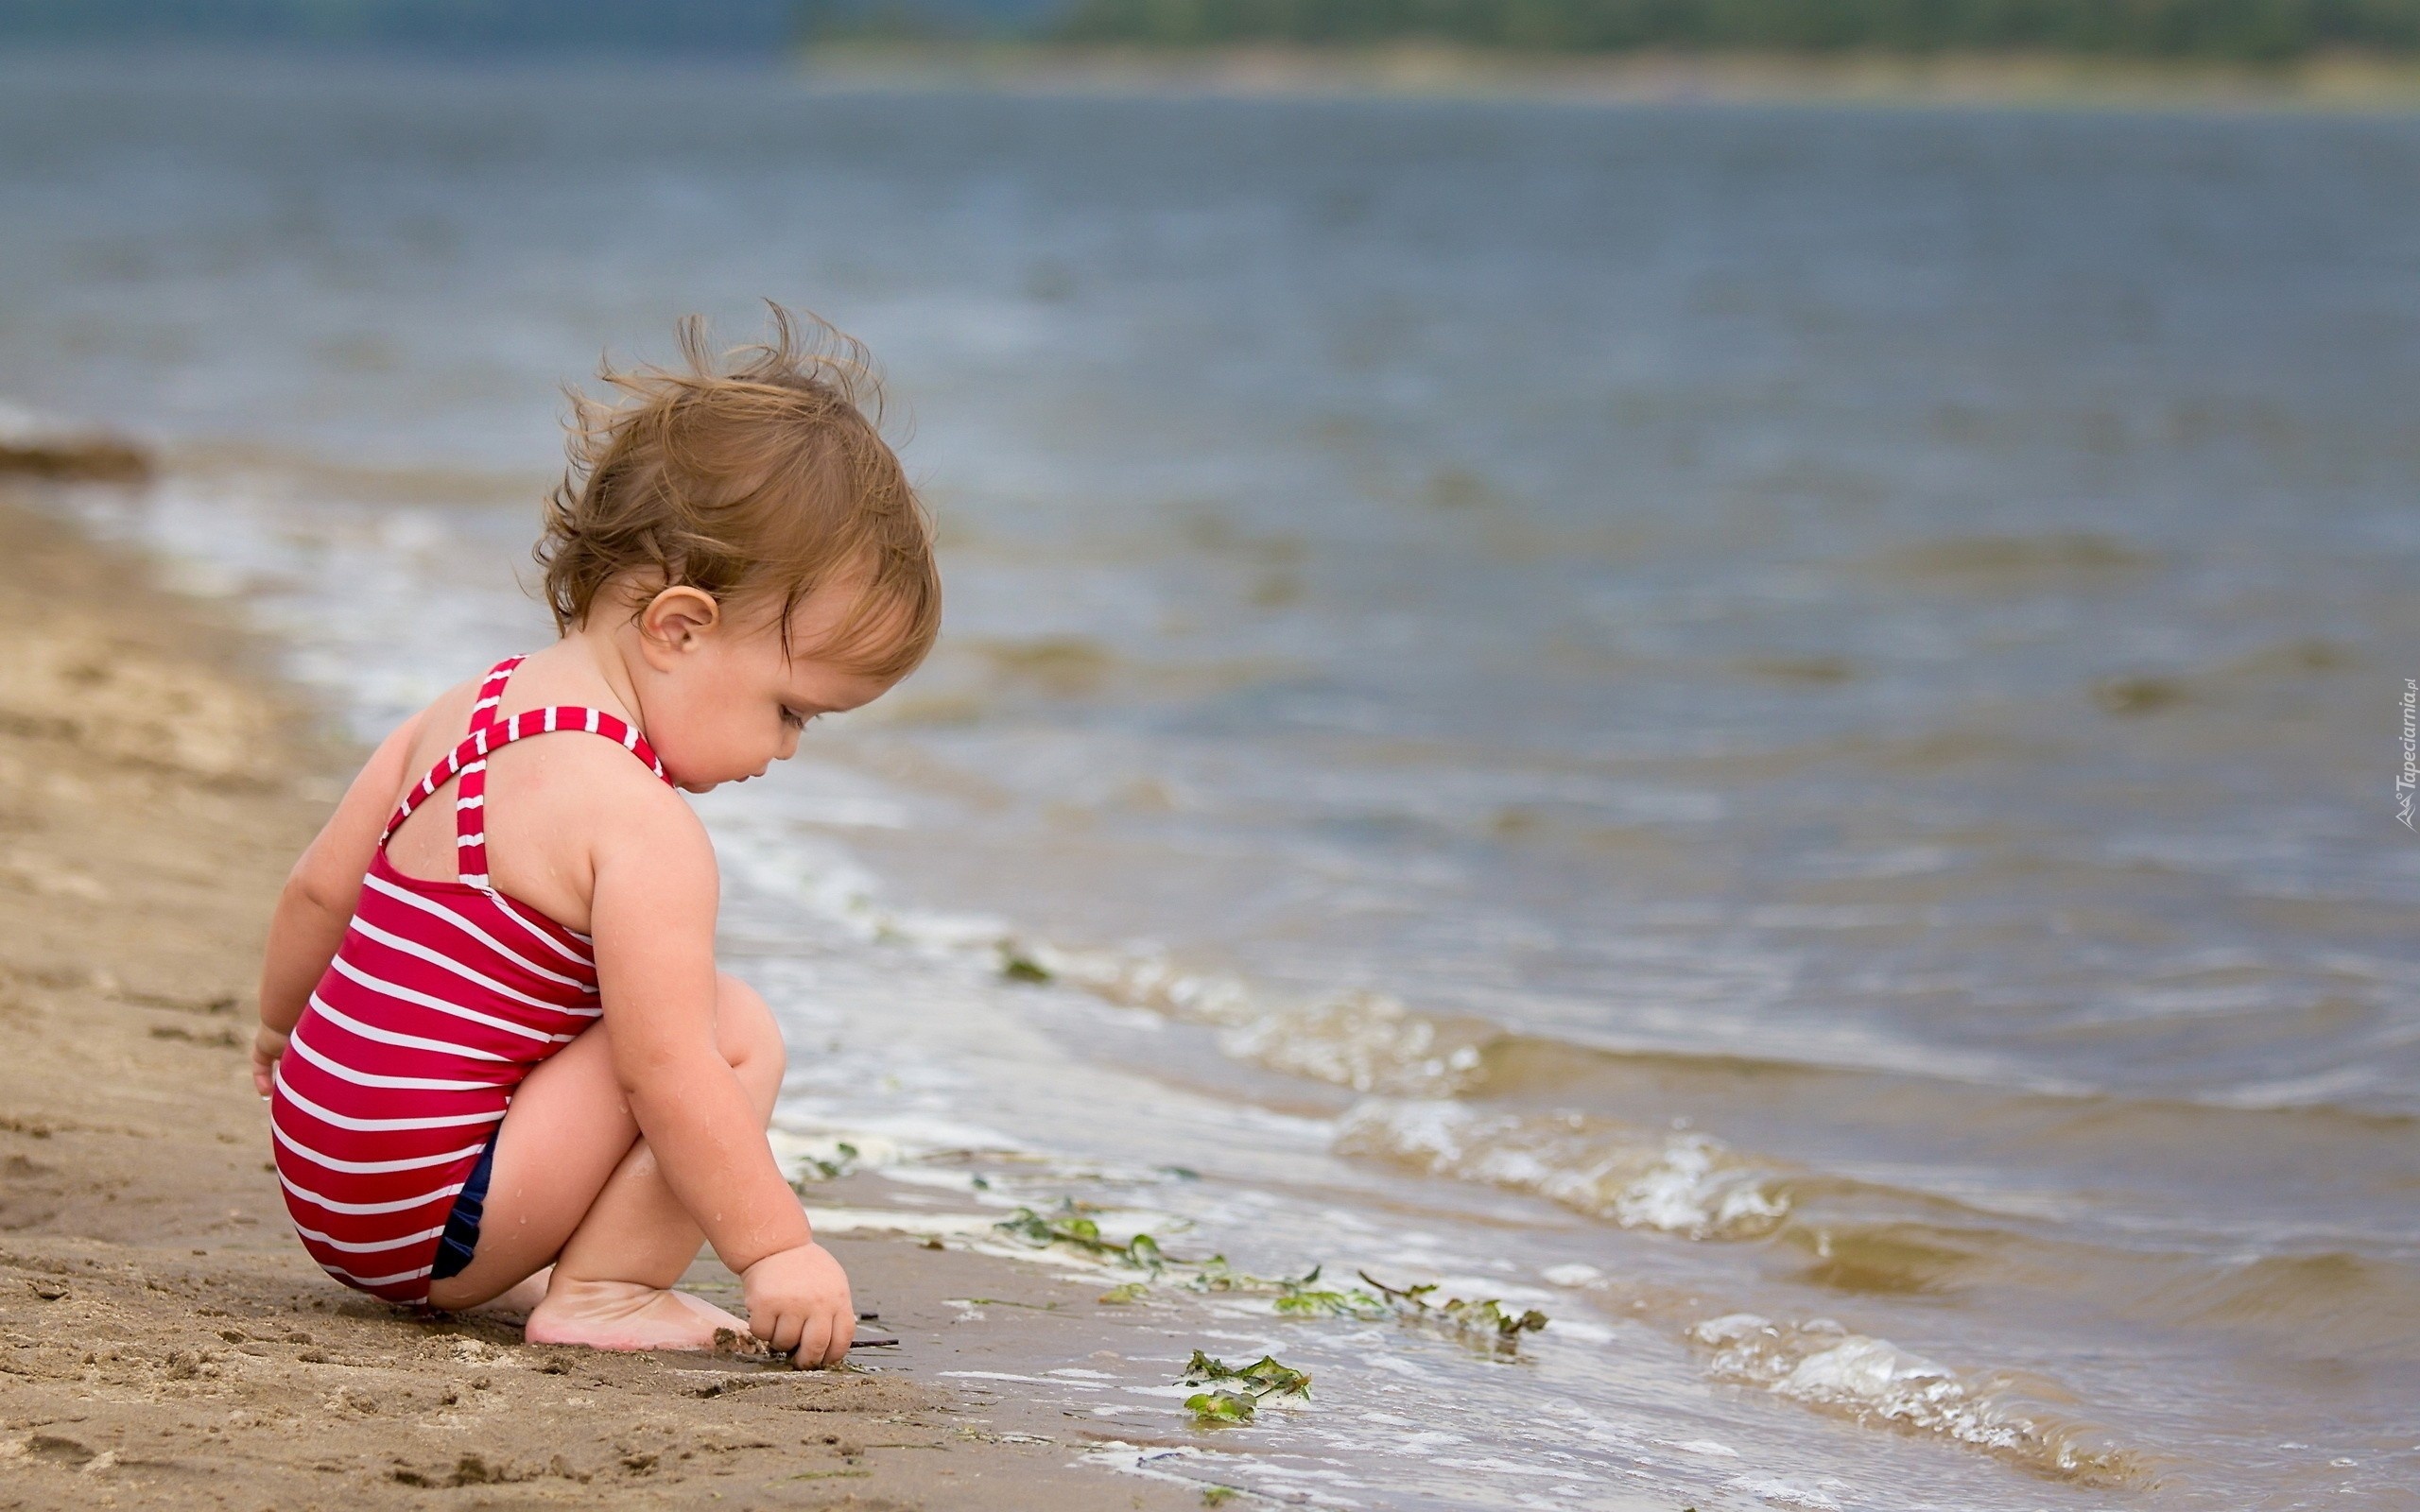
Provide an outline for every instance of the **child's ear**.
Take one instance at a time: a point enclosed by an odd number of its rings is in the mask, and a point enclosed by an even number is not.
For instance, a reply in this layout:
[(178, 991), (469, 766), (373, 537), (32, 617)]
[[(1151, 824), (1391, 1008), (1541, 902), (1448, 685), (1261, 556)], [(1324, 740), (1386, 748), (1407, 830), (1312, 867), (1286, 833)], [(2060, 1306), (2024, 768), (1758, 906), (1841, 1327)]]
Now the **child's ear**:
[(680, 655), (695, 649), (701, 638), (721, 624), (721, 609), (713, 596), (694, 587), (679, 586), (662, 590), (644, 607), (638, 621), (642, 651), (651, 667), (666, 671)]

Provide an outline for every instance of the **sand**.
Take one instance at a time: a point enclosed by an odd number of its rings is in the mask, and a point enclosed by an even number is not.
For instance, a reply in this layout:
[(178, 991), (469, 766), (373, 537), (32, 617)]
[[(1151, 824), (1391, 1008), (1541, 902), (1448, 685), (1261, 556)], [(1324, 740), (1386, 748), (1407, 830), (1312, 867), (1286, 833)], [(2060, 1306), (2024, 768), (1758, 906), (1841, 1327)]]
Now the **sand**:
[[(1201, 1505), (1200, 1486), (1117, 1473), (1082, 1459), (1122, 1440), (997, 1386), (1006, 1377), (1073, 1365), (1111, 1343), (1089, 1287), (1014, 1262), (901, 1236), (829, 1239), (899, 1349), (859, 1351), (846, 1372), (796, 1372), (708, 1356), (623, 1355), (525, 1346), (510, 1317), (416, 1315), (345, 1291), (318, 1273), (291, 1236), (268, 1161), (267, 1120), (245, 1068), (259, 943), (274, 888), (331, 802), (353, 753), (311, 735), (307, 713), (263, 673), (261, 654), (215, 609), (160, 590), (143, 562), (95, 546), (37, 511), (0, 479), (0, 601), (11, 631), (0, 666), (0, 1508), (118, 1506), (285, 1508), (411, 1506), (1156, 1508)], [(700, 1288), (729, 1298), (730, 1274), (707, 1260), (692, 1275)], [(972, 1366), (993, 1373), (988, 1392), (940, 1373)], [(1021, 1297), (1016, 1308), (953, 1305), (966, 1297)], [(1190, 1436), (1171, 1411), (1167, 1443)]]

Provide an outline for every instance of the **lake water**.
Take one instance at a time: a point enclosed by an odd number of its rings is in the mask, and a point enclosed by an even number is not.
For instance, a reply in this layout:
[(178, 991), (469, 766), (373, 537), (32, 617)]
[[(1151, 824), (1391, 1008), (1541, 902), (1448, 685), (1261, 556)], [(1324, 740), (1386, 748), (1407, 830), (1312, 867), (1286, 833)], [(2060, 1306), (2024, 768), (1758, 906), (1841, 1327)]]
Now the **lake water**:
[[(913, 1204), (985, 1212), (1075, 1196), (1253, 1270), (1437, 1278), (1555, 1316), (1509, 1365), (1385, 1325), (1231, 1316), (1223, 1339), (1314, 1368), (1316, 1404), (1217, 1440), (1221, 1479), (1275, 1495), (1359, 1507), (2381, 1508), (2420, 1504), (2420, 841), (2395, 818), (2401, 696), (2420, 667), (2420, 119), (848, 92), (765, 72), (627, 67), (501, 71), (171, 57), (0, 63), (0, 398), (163, 438), (172, 466), (154, 490), (81, 499), (87, 517), (166, 549), (194, 588), (240, 594), (359, 736), (546, 630), (518, 587), (566, 382), (614, 351), (660, 357), (681, 312), (752, 335), (758, 296), (818, 310), (871, 342), (891, 374), (906, 455), (943, 523), (950, 622), (933, 663), (886, 702), (816, 731), (789, 769), (703, 803), (734, 883), (726, 948), (785, 1015), (796, 1064), (780, 1127), (793, 1156), (852, 1144)], [(1139, 1366), (1121, 1406), (1063, 1389), (1113, 1436), (1183, 1439), (1164, 1369)]]

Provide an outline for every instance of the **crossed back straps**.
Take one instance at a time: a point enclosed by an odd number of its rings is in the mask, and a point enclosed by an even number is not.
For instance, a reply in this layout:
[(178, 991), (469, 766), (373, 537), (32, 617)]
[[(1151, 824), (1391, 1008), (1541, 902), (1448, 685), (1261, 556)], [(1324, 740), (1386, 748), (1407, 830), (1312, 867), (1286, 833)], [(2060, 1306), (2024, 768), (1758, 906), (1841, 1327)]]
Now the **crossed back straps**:
[(381, 850), (409, 815), (449, 782), (457, 782), (457, 880), (465, 885), (492, 890), (486, 846), (485, 820), (487, 759), (494, 748), (532, 736), (562, 731), (585, 732), (615, 741), (647, 765), (658, 779), (670, 782), (660, 761), (635, 727), (609, 713), (579, 706), (553, 706), (525, 711), (505, 720), (494, 717), (510, 677), (526, 658), (517, 656), (495, 664), (482, 683), (473, 707), (468, 733), (402, 800), (378, 839)]

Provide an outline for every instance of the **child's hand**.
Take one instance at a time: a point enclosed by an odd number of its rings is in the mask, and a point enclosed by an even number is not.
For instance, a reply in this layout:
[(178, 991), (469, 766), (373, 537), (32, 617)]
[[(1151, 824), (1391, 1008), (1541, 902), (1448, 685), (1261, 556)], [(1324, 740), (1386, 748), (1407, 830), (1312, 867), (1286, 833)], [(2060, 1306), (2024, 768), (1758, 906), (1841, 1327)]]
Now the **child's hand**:
[(820, 1245), (811, 1242), (758, 1260), (741, 1275), (751, 1332), (777, 1353), (792, 1354), (798, 1366), (806, 1367), (837, 1364), (845, 1356), (853, 1340), (856, 1315), (848, 1280), (840, 1264)]
[(264, 1100), (270, 1096), (274, 1073), (277, 1063), (286, 1050), (289, 1036), (264, 1024), (258, 1029), (251, 1052), (252, 1076), (257, 1092)]

